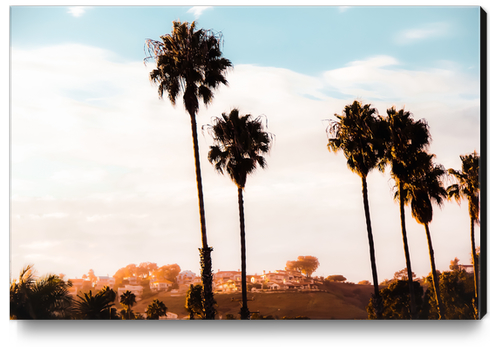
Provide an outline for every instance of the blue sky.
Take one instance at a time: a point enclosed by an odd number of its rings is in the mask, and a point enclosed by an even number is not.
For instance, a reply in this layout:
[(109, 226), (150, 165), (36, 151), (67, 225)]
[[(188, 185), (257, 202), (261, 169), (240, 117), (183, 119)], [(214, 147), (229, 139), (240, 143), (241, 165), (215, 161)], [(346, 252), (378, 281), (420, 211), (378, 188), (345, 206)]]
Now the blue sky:
[[(342, 274), (352, 283), (371, 278), (359, 178), (347, 169), (343, 155), (330, 153), (326, 148), (325, 121), (356, 99), (372, 104), (382, 115), (391, 105), (411, 111), (416, 119), (424, 118), (429, 122), (433, 139), (430, 150), (446, 168), (460, 168), (459, 156), (480, 149), (479, 85), (479, 7), (220, 7), (200, 8), (176, 7), (11, 7), (11, 142), (12, 146), (11, 237), (11, 269), (14, 277), (25, 264), (34, 263), (40, 273), (64, 273), (77, 278), (92, 268), (96, 274), (111, 275), (126, 264), (153, 261), (160, 265), (177, 263), (183, 268), (199, 273), (198, 249), (200, 241), (189, 120), (180, 102), (173, 108), (167, 100), (158, 100), (156, 88), (147, 80), (153, 64), (143, 65), (145, 38), (155, 39), (171, 31), (172, 20), (198, 21), (198, 26), (221, 32), (224, 38), (223, 53), (235, 66), (228, 74), (229, 87), (220, 87), (212, 104), (199, 110), (199, 126), (208, 124), (212, 118), (237, 106), (244, 113), (267, 116), (270, 131), (277, 136), (265, 170), (259, 171), (248, 180), (245, 197), (249, 273), (280, 269), (299, 255), (314, 255), (321, 261), (316, 275)], [(203, 132), (199, 138), (210, 246), (214, 247), (213, 270), (236, 270), (240, 267), (236, 189), (229, 179), (215, 173), (206, 158), (211, 139)], [(405, 266), (397, 208), (392, 198), (392, 181), (388, 175), (375, 172), (368, 179), (380, 282)], [(470, 260), (469, 222), (466, 205), (448, 202), (442, 210), (436, 209), (432, 229), (438, 269), (448, 270), (450, 260), (459, 257), (467, 265)], [(407, 218), (414, 271), (419, 276), (426, 276), (430, 270), (424, 228)]]

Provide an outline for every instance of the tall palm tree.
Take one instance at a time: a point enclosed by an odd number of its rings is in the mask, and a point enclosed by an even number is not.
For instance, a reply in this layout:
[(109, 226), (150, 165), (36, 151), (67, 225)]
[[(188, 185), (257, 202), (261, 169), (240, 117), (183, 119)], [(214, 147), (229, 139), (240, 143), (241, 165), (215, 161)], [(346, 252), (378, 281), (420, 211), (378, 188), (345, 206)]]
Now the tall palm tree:
[(59, 277), (55, 275), (46, 275), (36, 279), (32, 265), (27, 265), (21, 272), (18, 280), (14, 280), (10, 285), (10, 319), (63, 319), (70, 318), (72, 299), (69, 293), (70, 282), (65, 282)]
[(263, 125), (260, 118), (254, 118), (250, 115), (240, 116), (238, 109), (233, 109), (229, 114), (223, 113), (221, 118), (216, 118), (214, 124), (209, 128), (215, 143), (211, 147), (208, 156), (209, 161), (213, 164), (216, 170), (222, 174), (226, 171), (237, 187), (238, 191), (239, 217), (240, 223), (241, 257), (241, 284), (242, 298), (241, 319), (250, 319), (250, 314), (247, 303), (246, 267), (245, 229), (243, 191), (248, 175), (255, 171), (258, 165), (262, 168), (266, 168), (266, 160), (262, 155), (268, 152), (270, 148), (271, 138), (270, 134), (264, 131)]
[(135, 294), (128, 290), (127, 290), (121, 294), (120, 299), (120, 303), (125, 307), (126, 319), (131, 319), (131, 308), (136, 302), (136, 298)]
[(186, 22), (174, 21), (172, 33), (162, 36), (160, 41), (147, 39), (148, 59), (152, 58), (156, 59), (156, 68), (150, 74), (150, 80), (158, 85), (158, 94), (161, 99), (165, 91), (173, 106), (178, 98), (182, 93), (185, 110), (190, 114), (191, 123), (200, 218), (202, 246), (200, 250), (201, 268), (201, 276), (204, 287), (204, 307), (206, 319), (214, 319), (215, 312), (212, 288), (211, 249), (208, 245), (207, 240), (202, 182), (199, 155), (197, 127), (196, 118), (199, 108), (199, 100), (203, 101), (206, 106), (212, 101), (214, 95), (212, 91), (222, 84), (228, 85), (225, 76), (226, 70), (232, 66), (231, 62), (222, 56), (220, 48), (221, 43), (220, 36), (211, 31), (202, 29), (196, 30), (194, 21), (190, 24)]
[(480, 190), (479, 181), (480, 157), (475, 150), (474, 152), (468, 155), (461, 155), (460, 158), (462, 162), (462, 170), (449, 169), (448, 173), (456, 177), (459, 182), (447, 187), (447, 191), (449, 199), (453, 198), (459, 203), (463, 197), (468, 200), (468, 204), (470, 219), (471, 250), (474, 272), (475, 298), (475, 309), (478, 315), (479, 282), (479, 266), (476, 253), (474, 229), (475, 223), (479, 223), (479, 213), (480, 209), (479, 202), (479, 194)]
[(411, 180), (417, 168), (416, 155), (428, 147), (430, 139), (430, 135), (427, 123), (423, 120), (414, 120), (411, 113), (402, 109), (398, 111), (393, 107), (387, 110), (387, 116), (385, 120), (389, 129), (389, 140), (388, 138), (389, 149), (384, 160), (391, 165), (391, 174), (396, 183), (400, 208), (400, 217), (403, 243), (407, 270), (408, 272), (408, 285), (410, 294), (411, 310), (411, 319), (417, 319), (416, 302), (409, 249), (406, 228), (404, 207), (406, 203), (406, 186)]
[(445, 309), (441, 297), (437, 272), (435, 262), (434, 252), (429, 228), (429, 224), (432, 220), (433, 215), (432, 202), (435, 202), (438, 206), (442, 206), (444, 199), (447, 195), (446, 191), (442, 183), (442, 179), (445, 174), (444, 166), (432, 163), (434, 156), (425, 152), (419, 152), (416, 159), (419, 164), (417, 166), (417, 172), (406, 186), (406, 203), (410, 202), (412, 215), (417, 222), (424, 225), (427, 237), (431, 268), (432, 279), (437, 307), (439, 315), (439, 319), (445, 319)]
[(343, 115), (334, 114), (339, 121), (333, 121), (327, 129), (329, 137), (328, 149), (334, 152), (342, 150), (347, 160), (347, 165), (349, 169), (361, 177), (364, 211), (366, 222), (370, 255), (371, 266), (374, 288), (374, 296), (373, 294), (375, 312), (377, 317), (381, 319), (382, 313), (382, 300), (379, 293), (378, 279), (375, 255), (375, 249), (369, 208), (367, 182), (367, 175), (372, 169), (377, 168), (383, 170), (384, 158), (386, 150), (386, 143), (383, 139), (386, 135), (386, 129), (385, 124), (377, 114), (376, 109), (372, 108), (370, 104), (363, 105), (358, 101), (354, 101), (352, 105), (348, 105), (344, 107)]

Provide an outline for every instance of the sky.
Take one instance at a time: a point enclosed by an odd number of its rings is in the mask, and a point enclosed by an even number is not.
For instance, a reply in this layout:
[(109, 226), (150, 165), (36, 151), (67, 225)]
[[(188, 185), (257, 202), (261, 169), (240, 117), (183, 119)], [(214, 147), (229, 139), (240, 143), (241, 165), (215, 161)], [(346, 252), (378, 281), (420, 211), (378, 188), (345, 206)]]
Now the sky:
[[(105, 7), (14, 6), (10, 8), (10, 170), (10, 272), (14, 279), (25, 265), (33, 263), (39, 274), (55, 273), (78, 279), (92, 268), (96, 275), (113, 275), (119, 268), (148, 261), (162, 265), (178, 263), (181, 269), (199, 273), (200, 228), (189, 117), (180, 98), (174, 108), (166, 98), (160, 100), (148, 77), (155, 63), (144, 64), (146, 42), (171, 32), (173, 20), (197, 21), (197, 26), (223, 34), (223, 55), (234, 64), (227, 74), (228, 86), (220, 86), (210, 106), (201, 105), (197, 119), (199, 129), (235, 107), (243, 114), (263, 116), (274, 139), (265, 170), (258, 170), (248, 178), (244, 194), (248, 274), (284, 269), (287, 261), (306, 255), (316, 256), (321, 264), (313, 275), (324, 276), (342, 274), (351, 282), (372, 281), (360, 178), (347, 168), (345, 156), (327, 151), (327, 122), (355, 100), (373, 105), (383, 116), (391, 106), (412, 112), (415, 119), (426, 119), (433, 139), (429, 150), (445, 168), (461, 169), (460, 155), (480, 150), (480, 110), (479, 7), (338, 7), (330, 6), (298, 7), (191, 7), (187, 6)], [(213, 271), (240, 269), (240, 252), (237, 189), (228, 177), (217, 173), (206, 159), (212, 139), (206, 131), (198, 133), (209, 244), (212, 248)], [(367, 178), (379, 281), (390, 278), (405, 266), (398, 206), (393, 199), (394, 182), (387, 173), (373, 172)], [(431, 232), (438, 270), (447, 271), (451, 260), (458, 256), (462, 264), (471, 264), (469, 220), (466, 203), (446, 202), (441, 210), (435, 206)], [(413, 271), (419, 277), (429, 275), (430, 264), (424, 227), (414, 221), (406, 207), (408, 237)], [(477, 247), (481, 243), (477, 226)]]

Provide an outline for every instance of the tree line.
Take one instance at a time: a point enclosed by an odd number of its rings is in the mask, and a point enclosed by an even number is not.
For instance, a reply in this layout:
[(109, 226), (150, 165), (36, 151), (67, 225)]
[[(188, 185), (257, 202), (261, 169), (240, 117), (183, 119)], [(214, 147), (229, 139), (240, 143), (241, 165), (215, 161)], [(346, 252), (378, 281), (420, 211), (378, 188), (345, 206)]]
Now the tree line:
[[(393, 197), (399, 204), (400, 221), (407, 274), (407, 289), (409, 293), (409, 311), (411, 320), (418, 318), (416, 291), (413, 279), (406, 227), (405, 212), (405, 205), (410, 205), (413, 218), (425, 227), (430, 259), (432, 288), (439, 319), (446, 319), (445, 306), (441, 298), (439, 281), (429, 227), (433, 214), (432, 203), (442, 206), (444, 199), (454, 199), (459, 203), (463, 198), (468, 200), (470, 220), (470, 231), (471, 249), (474, 271), (474, 290), (473, 305), (476, 317), (478, 317), (478, 289), (479, 284), (474, 233), (474, 227), (479, 217), (479, 156), (476, 151), (470, 154), (461, 156), (462, 170), (450, 169), (446, 171), (442, 165), (435, 163), (435, 155), (429, 152), (429, 145), (431, 138), (427, 122), (422, 119), (416, 121), (411, 113), (403, 109), (397, 110), (393, 107), (386, 111), (387, 115), (382, 117), (370, 104), (362, 105), (360, 101), (355, 101), (350, 105), (345, 106), (342, 115), (335, 115), (337, 119), (331, 121), (326, 130), (329, 138), (328, 149), (334, 152), (342, 151), (347, 160), (349, 169), (360, 176), (362, 183), (362, 192), (369, 247), (374, 290), (372, 301), (372, 318), (385, 318), (383, 311), (386, 307), (385, 299), (379, 289), (375, 253), (374, 240), (372, 230), (366, 177), (374, 168), (383, 171), (390, 166), (391, 176), (395, 182), (395, 191)], [(444, 178), (448, 175), (454, 177), (456, 182), (445, 187)]]

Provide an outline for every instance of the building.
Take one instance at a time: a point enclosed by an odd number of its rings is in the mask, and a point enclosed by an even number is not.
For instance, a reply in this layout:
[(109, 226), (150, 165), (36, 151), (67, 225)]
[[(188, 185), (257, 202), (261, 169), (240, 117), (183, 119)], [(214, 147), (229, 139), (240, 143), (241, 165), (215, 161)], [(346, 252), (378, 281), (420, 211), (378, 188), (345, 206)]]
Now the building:
[(168, 290), (174, 283), (171, 282), (165, 279), (158, 280), (156, 279), (150, 279), (150, 288), (153, 292), (165, 290)]
[(100, 290), (106, 286), (113, 288), (115, 284), (115, 279), (114, 277), (106, 276), (97, 276), (97, 278), (93, 283), (93, 287), (95, 291), (99, 291)]

